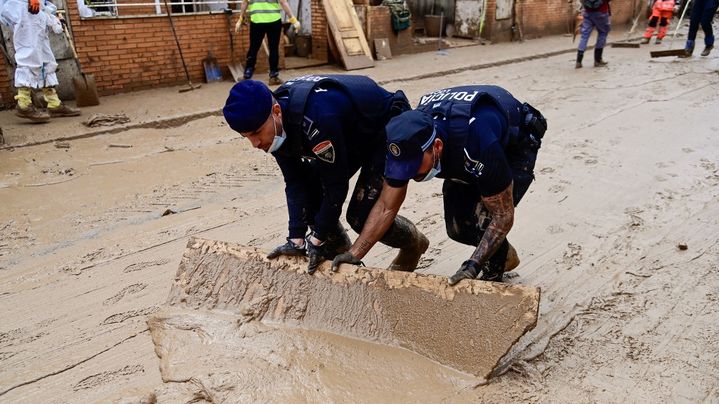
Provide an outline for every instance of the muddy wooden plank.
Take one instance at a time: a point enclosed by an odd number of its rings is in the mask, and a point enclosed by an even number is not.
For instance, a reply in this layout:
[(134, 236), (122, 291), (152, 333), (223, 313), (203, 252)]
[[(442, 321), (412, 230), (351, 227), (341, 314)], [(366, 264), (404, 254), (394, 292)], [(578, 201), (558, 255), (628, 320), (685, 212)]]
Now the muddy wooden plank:
[(335, 273), (331, 273), (328, 261), (312, 276), (305, 273), (306, 263), (304, 258), (283, 258), (268, 261), (263, 251), (235, 244), (201, 239), (191, 239), (181, 261), (168, 301), (168, 305), (207, 310), (217, 309), (234, 312), (241, 316), (315, 329), (406, 348), (441, 363), (486, 379), (500, 360), (520, 337), (533, 328), (537, 321), (540, 293), (537, 288), (479, 281), (465, 281), (451, 288), (444, 277), (344, 265)]

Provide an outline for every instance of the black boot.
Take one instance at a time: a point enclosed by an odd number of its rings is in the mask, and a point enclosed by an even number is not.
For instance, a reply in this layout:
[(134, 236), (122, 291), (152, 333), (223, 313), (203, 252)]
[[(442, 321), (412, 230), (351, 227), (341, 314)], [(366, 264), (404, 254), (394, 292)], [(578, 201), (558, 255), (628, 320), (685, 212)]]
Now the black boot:
[(687, 40), (687, 42), (685, 46), (684, 53), (678, 56), (680, 58), (689, 58), (692, 56), (694, 49), (694, 41), (692, 40)]
[(577, 56), (576, 61), (575, 68), (582, 68), (582, 62), (584, 54), (584, 51), (577, 50)]
[(713, 46), (711, 45), (707, 45), (701, 53), (701, 56), (708, 56), (713, 48)]
[(416, 227), (412, 222), (403, 216), (397, 215), (393, 225), (380, 241), (385, 244), (395, 248), (399, 248), (399, 252), (388, 268), (389, 270), (404, 271), (411, 272), (415, 270), (423, 253), (428, 249), (429, 241)]
[(607, 66), (607, 62), (603, 60), (602, 56), (603, 52), (603, 48), (595, 48), (594, 53), (594, 66), (597, 67), (603, 67)]

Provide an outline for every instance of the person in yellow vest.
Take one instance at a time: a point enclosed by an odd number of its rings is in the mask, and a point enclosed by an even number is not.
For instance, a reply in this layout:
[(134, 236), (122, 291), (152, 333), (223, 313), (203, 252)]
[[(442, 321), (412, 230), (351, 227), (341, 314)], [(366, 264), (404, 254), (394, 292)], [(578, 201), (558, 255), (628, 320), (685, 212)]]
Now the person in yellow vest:
[(250, 46), (246, 58), (244, 79), (249, 79), (253, 76), (258, 52), (266, 35), (268, 39), (269, 53), (269, 85), (278, 85), (283, 83), (279, 76), (279, 45), (281, 33), (281, 9), (284, 10), (295, 30), (299, 32), (300, 24), (293, 14), (287, 0), (244, 0), (241, 5), (239, 18), (235, 28), (236, 32), (239, 32), (244, 19), (245, 11), (250, 15)]

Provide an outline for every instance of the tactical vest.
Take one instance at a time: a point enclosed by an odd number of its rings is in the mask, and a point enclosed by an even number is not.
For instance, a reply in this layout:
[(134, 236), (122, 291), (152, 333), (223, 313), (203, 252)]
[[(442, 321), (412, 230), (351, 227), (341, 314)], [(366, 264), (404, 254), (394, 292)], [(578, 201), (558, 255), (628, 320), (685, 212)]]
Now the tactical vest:
[[(368, 77), (352, 75), (309, 75), (296, 78), (286, 82), (273, 92), (276, 98), (288, 97), (288, 110), (283, 110), (285, 128), (290, 138), (297, 140), (301, 138), (305, 131), (303, 127), (305, 110), (308, 99), (313, 90), (320, 86), (324, 88), (337, 88), (344, 92), (350, 99), (355, 109), (359, 114), (357, 132), (371, 134), (382, 130), (392, 116), (391, 111), (397, 96), (384, 90)], [(368, 139), (368, 141), (374, 140), (383, 143), (386, 139)]]
[(252, 23), (269, 23), (277, 21), (281, 19), (281, 7), (278, 0), (249, 0), (248, 12)]
[(465, 154), (464, 150), (469, 132), (469, 122), (476, 106), (489, 104), (498, 108), (506, 119), (509, 126), (498, 140), (505, 151), (521, 144), (520, 128), (523, 117), (523, 105), (504, 89), (500, 87), (488, 85), (454, 87), (441, 90), (422, 96), (416, 109), (447, 120), (447, 138), (445, 143), (442, 161), (443, 167), (442, 171), (438, 177), (456, 179), (470, 184), (474, 178), (470, 173), (474, 168), (472, 164), (478, 163)]

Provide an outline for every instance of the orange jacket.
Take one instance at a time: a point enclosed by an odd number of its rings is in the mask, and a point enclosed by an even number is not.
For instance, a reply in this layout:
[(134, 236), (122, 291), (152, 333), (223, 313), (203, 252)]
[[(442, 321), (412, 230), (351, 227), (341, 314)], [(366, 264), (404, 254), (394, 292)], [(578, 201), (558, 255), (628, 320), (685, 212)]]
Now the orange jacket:
[(656, 0), (653, 6), (653, 9), (659, 11), (673, 11), (673, 10), (675, 6), (675, 1), (673, 0)]

